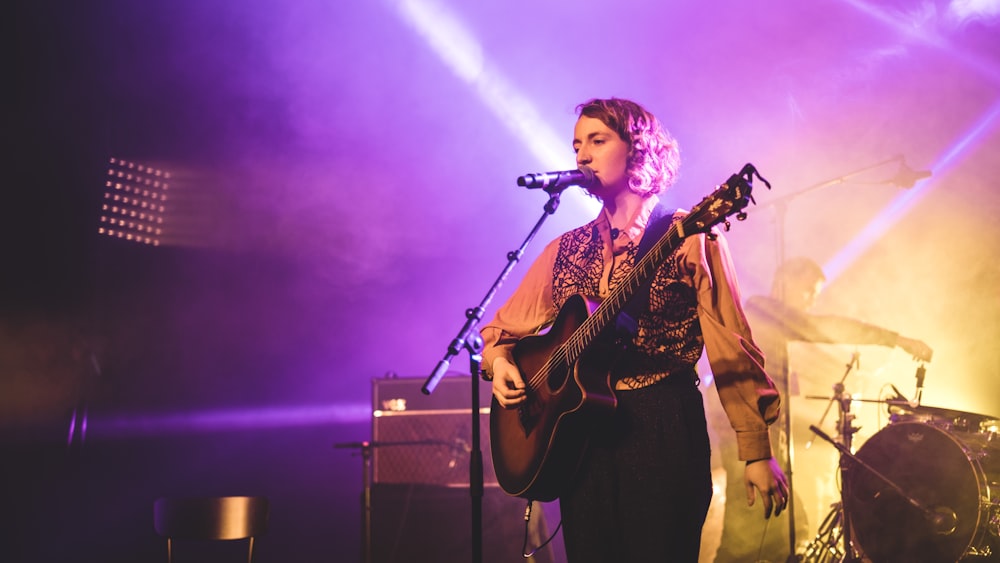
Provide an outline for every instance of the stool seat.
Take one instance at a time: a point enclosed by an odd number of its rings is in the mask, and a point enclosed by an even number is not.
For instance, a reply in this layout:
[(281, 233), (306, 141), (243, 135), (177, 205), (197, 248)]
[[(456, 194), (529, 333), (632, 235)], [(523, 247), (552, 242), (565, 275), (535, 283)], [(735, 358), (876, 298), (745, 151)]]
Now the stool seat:
[(168, 562), (172, 561), (173, 552), (172, 543), (173, 539), (196, 540), (249, 540), (248, 561), (252, 561), (254, 538), (263, 535), (267, 530), (269, 514), (269, 503), (267, 497), (253, 496), (217, 496), (205, 497), (158, 498), (154, 504), (154, 526), (157, 533), (167, 539)]

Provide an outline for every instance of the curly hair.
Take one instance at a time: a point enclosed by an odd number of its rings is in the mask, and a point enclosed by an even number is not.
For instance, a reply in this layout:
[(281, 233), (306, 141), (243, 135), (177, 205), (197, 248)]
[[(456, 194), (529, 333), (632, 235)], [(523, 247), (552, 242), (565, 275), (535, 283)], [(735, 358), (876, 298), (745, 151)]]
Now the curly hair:
[(672, 185), (678, 177), (681, 159), (679, 145), (669, 132), (662, 126), (657, 118), (640, 105), (629, 100), (617, 98), (608, 99), (592, 99), (577, 106), (576, 110), (578, 115), (598, 119), (619, 135), (629, 146), (630, 150), (626, 172), (629, 178), (629, 188), (634, 192), (641, 195), (659, 194)]

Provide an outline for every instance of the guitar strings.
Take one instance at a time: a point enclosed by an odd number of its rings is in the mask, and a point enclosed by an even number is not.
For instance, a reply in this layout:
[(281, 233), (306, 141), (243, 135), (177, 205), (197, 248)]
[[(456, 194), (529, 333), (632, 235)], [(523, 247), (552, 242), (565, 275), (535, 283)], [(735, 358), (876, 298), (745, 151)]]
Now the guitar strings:
[(610, 321), (608, 312), (612, 307), (604, 305), (609, 302), (621, 305), (627, 300), (626, 292), (632, 293), (640, 284), (638, 278), (652, 270), (653, 262), (662, 260), (665, 243), (678, 234), (678, 224), (686, 222), (694, 215), (694, 210), (684, 218), (673, 222), (666, 233), (635, 266), (623, 284), (619, 285), (598, 308), (597, 314), (588, 317), (567, 341), (558, 347), (537, 372), (529, 380), (529, 386), (535, 391), (548, 380), (548, 374), (558, 362), (570, 366), (569, 358), (577, 359), (584, 349), (583, 340), (593, 340), (599, 331), (595, 325), (600, 324), (601, 331)]
[[(619, 310), (626, 300), (625, 291), (633, 292), (639, 284), (638, 277), (652, 274), (653, 261), (663, 261), (666, 242), (677, 236), (683, 239), (692, 234), (704, 232), (720, 222), (718, 218), (724, 219), (734, 211), (732, 206), (720, 214), (716, 213), (716, 218), (706, 222), (698, 219), (707, 203), (710, 207), (720, 205), (718, 193), (729, 187), (724, 184), (697, 204), (683, 217), (672, 222), (666, 233), (635, 266), (623, 284), (617, 287), (598, 308), (597, 314), (589, 316), (566, 342), (559, 346), (543, 365), (529, 380), (529, 386), (535, 391), (548, 380), (548, 373), (552, 370), (555, 360), (570, 366), (569, 358), (577, 359), (584, 349), (583, 340), (585, 335), (589, 341), (596, 337), (598, 332), (596, 325), (600, 324), (600, 330), (604, 329), (610, 321), (608, 312), (612, 307), (606, 303), (617, 303)], [(695, 229), (684, 229), (686, 223), (694, 223)], [(738, 198), (745, 197), (737, 193)]]

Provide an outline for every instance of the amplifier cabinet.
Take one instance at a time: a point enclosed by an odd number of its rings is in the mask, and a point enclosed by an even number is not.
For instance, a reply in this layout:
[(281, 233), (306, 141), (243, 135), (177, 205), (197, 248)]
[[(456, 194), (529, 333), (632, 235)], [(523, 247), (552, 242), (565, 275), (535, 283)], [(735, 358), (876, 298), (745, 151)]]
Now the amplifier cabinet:
[[(472, 442), (472, 405), (470, 376), (444, 377), (431, 395), (424, 395), (421, 391), (425, 378), (373, 379), (372, 454), (372, 481), (378, 484), (421, 484), (451, 487), (468, 487)], [(490, 383), (479, 382), (480, 392), (479, 404), (480, 444), (483, 460), (485, 486), (498, 486), (490, 454), (489, 435), (489, 413)]]

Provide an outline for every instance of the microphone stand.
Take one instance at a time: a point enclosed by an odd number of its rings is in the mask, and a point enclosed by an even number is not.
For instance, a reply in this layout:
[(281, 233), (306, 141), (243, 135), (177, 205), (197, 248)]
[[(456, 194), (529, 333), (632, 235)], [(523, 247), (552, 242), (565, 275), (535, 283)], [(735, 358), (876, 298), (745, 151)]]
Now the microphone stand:
[(469, 484), (472, 513), (472, 563), (482, 563), (482, 509), (483, 487), (483, 461), (481, 449), (480, 426), (479, 381), (483, 370), (481, 366), (483, 345), (482, 338), (476, 327), (481, 320), (485, 310), (516, 264), (520, 261), (528, 245), (539, 231), (547, 218), (557, 210), (560, 200), (561, 193), (567, 186), (555, 186), (544, 188), (550, 197), (544, 207), (544, 212), (518, 249), (507, 253), (508, 262), (477, 307), (466, 310), (465, 315), (467, 319), (457, 336), (451, 342), (444, 357), (440, 360), (432, 373), (425, 382), (421, 390), (426, 395), (431, 395), (449, 368), (451, 360), (463, 350), (468, 350), (470, 357), (471, 391), (472, 409), (470, 466), (469, 471), (470, 479)]
[[(813, 184), (800, 190), (781, 197), (772, 198), (756, 206), (759, 208), (765, 208), (771, 206), (779, 207), (785, 205), (790, 201), (808, 192), (824, 187), (846, 183), (849, 180), (863, 173), (883, 166), (893, 162), (903, 162), (905, 158), (901, 155), (896, 155), (892, 157), (863, 167), (834, 178)], [(885, 181), (875, 182), (881, 184), (890, 184), (891, 180)]]
[(334, 444), (335, 448), (357, 449), (362, 457), (362, 495), (361, 504), (362, 520), (361, 524), (362, 534), (361, 550), (362, 554), (361, 563), (373, 563), (372, 546), (372, 452), (373, 444), (367, 441)]
[[(808, 192), (825, 187), (844, 183), (850, 179), (865, 172), (892, 162), (902, 162), (903, 158), (900, 154), (891, 158), (869, 165), (837, 177), (808, 186), (796, 192), (762, 203), (757, 207), (774, 207), (776, 211), (776, 235), (777, 262), (779, 266), (786, 261), (786, 238), (785, 229), (788, 204), (794, 199)], [(787, 354), (781, 367), (783, 382), (780, 392), (784, 394), (783, 413), (785, 449), (788, 455), (786, 476), (789, 494), (788, 515), (789, 555), (786, 563), (794, 563), (800, 560), (796, 553), (794, 485), (793, 472), (793, 462), (794, 458), (791, 420), (790, 377)], [(783, 284), (779, 289), (781, 302), (785, 303), (785, 289)]]

